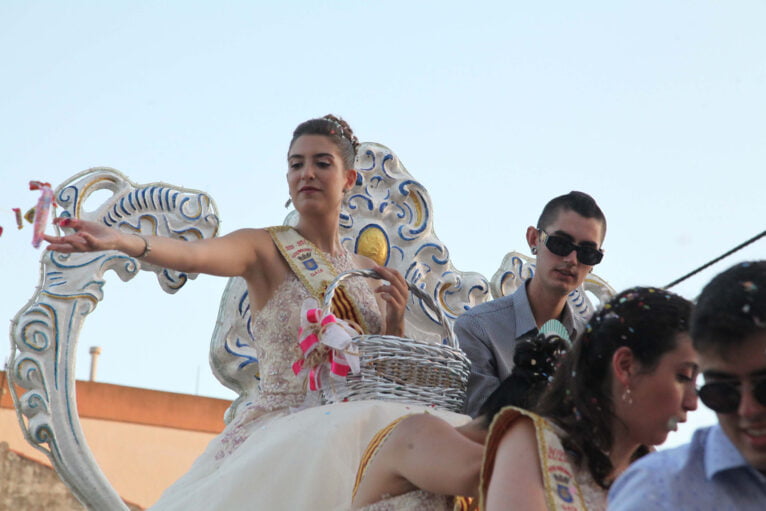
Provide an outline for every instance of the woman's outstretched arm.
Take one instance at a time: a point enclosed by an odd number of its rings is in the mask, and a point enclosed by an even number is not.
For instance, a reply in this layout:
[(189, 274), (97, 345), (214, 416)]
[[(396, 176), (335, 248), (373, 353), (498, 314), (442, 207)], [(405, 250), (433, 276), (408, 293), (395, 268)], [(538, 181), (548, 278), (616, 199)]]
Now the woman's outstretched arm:
[(398, 436), (396, 457), (399, 461), (397, 465), (398, 473), (417, 487), (434, 493), (472, 497), (477, 494), (483, 449), (483, 445), (466, 437), (445, 421), (434, 416), (423, 414), (414, 417), (403, 424)]
[(117, 250), (134, 257), (141, 256), (143, 260), (158, 266), (191, 273), (202, 273), (221, 276), (244, 276), (255, 266), (257, 259), (258, 247), (270, 242), (269, 234), (264, 230), (248, 229), (239, 230), (222, 237), (189, 242), (165, 237), (127, 234), (99, 223), (76, 219), (65, 218), (58, 222), (61, 227), (74, 229), (74, 233), (63, 236), (44, 235), (44, 239), (50, 244), (46, 249), (66, 253)]
[(383, 499), (387, 496), (394, 496), (418, 489), (445, 495), (475, 496), (477, 492), (483, 445), (469, 439), (443, 420), (428, 414), (419, 414), (404, 419), (392, 432), (370, 463), (354, 500), (354, 509)]

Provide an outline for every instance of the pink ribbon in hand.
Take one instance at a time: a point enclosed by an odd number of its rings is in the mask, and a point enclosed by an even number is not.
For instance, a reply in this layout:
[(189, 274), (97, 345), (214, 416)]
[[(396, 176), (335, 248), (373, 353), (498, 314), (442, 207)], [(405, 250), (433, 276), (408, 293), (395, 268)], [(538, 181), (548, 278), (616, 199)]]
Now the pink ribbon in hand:
[[(316, 299), (310, 298), (304, 301), (301, 310), (301, 324), (298, 334), (298, 342), (304, 356), (293, 364), (293, 372), (299, 376), (303, 374), (307, 376), (310, 391), (327, 390), (328, 379), (334, 380), (339, 388), (345, 386), (345, 380), (348, 373), (356, 374), (360, 373), (359, 351), (358, 346), (353, 342), (353, 338), (358, 333), (345, 320), (337, 318), (331, 313), (325, 314), (317, 305)], [(307, 362), (312, 352), (322, 345), (326, 346), (329, 350), (326, 356), (321, 358), (309, 368)], [(331, 385), (329, 389), (332, 393), (335, 386)]]
[(39, 248), (46, 226), (51, 206), (56, 206), (53, 190), (50, 184), (37, 181), (30, 181), (29, 186), (29, 190), (41, 190), (41, 195), (35, 207), (32, 244), (34, 248)]

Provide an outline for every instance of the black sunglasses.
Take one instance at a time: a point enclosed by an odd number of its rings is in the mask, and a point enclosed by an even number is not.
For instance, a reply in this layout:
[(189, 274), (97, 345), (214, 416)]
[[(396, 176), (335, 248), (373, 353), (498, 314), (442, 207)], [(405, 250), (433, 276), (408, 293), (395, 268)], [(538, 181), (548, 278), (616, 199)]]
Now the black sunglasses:
[[(697, 390), (698, 395), (701, 401), (709, 408), (717, 413), (728, 414), (734, 413), (738, 410), (741, 400), (741, 383), (723, 382), (712, 382), (705, 384)], [(762, 405), (766, 406), (766, 377), (753, 381), (752, 388), (753, 397)]]
[(570, 254), (574, 249), (578, 261), (583, 264), (591, 266), (600, 263), (604, 255), (603, 250), (590, 246), (577, 245), (565, 237), (554, 235), (550, 235), (542, 229), (539, 230), (541, 240), (545, 245), (549, 251), (558, 256), (564, 257)]

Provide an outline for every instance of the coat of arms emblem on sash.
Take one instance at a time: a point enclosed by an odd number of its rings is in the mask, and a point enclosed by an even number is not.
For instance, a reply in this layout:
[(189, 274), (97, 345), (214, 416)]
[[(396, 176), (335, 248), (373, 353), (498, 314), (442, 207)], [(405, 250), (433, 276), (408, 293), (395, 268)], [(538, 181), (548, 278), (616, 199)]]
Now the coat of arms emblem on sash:
[(311, 252), (305, 252), (298, 255), (298, 258), (302, 263), (307, 270), (312, 271), (318, 269), (318, 264), (312, 256)]

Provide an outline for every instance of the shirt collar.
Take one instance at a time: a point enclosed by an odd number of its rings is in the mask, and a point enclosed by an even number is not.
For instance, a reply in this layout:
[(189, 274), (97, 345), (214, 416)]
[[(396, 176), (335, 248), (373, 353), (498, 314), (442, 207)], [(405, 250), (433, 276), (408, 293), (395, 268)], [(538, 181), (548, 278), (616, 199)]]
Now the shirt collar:
[[(570, 305), (569, 301), (567, 301), (562, 314), (561, 321), (564, 326), (570, 334), (570, 339), (573, 343), (579, 333), (577, 329), (578, 322), (575, 318), (575, 314)], [(579, 318), (582, 323), (584, 320), (584, 318)]]
[(516, 339), (523, 337), (531, 332), (536, 333), (537, 327), (534, 316), (532, 312), (527, 293), (527, 281), (512, 295), (514, 311), (516, 318)]
[[(527, 292), (528, 279), (513, 295), (513, 300), (514, 312), (516, 316), (516, 338), (518, 339), (531, 333), (536, 335), (538, 328), (534, 316), (531, 309)], [(578, 333), (577, 326), (577, 322), (575, 318), (575, 314), (567, 300), (560, 320), (570, 335), (572, 342), (576, 337)]]
[(705, 445), (705, 473), (708, 480), (711, 480), (719, 473), (730, 470), (743, 468), (753, 473), (762, 481), (766, 481), (765, 477), (751, 466), (744, 458), (737, 448), (732, 443), (719, 424), (712, 426)]

